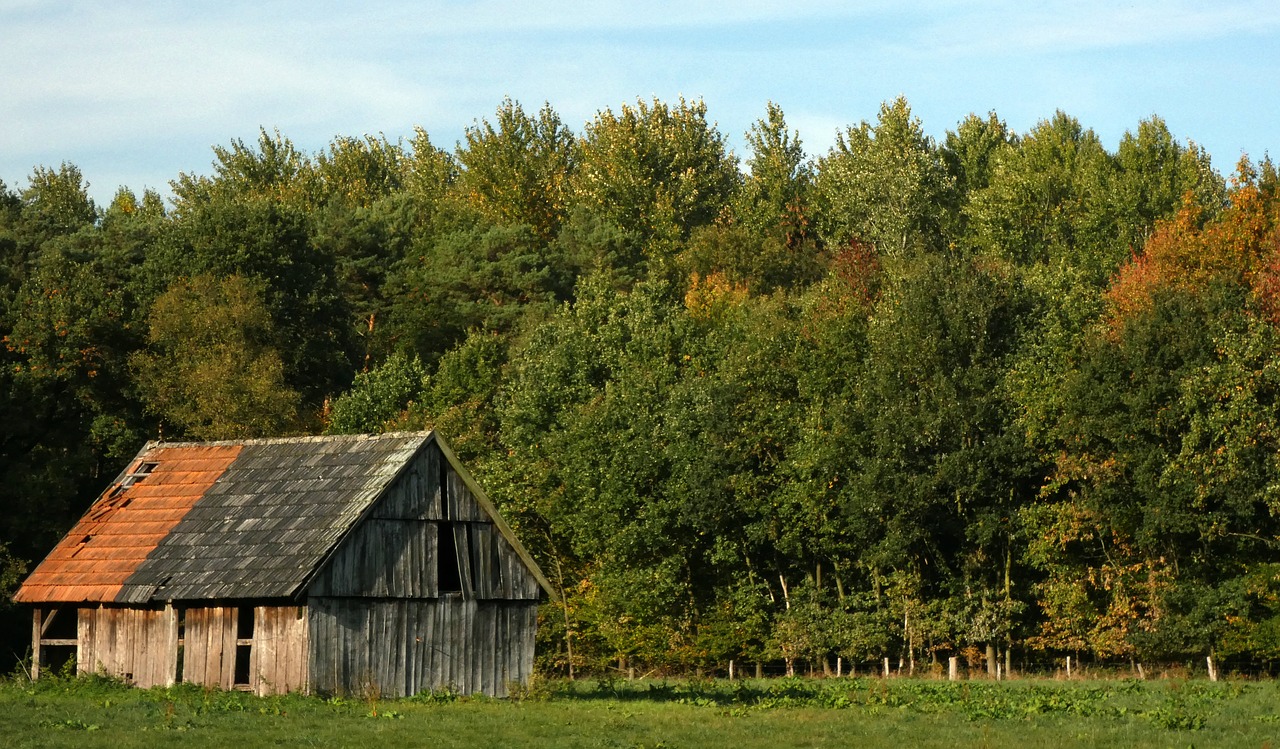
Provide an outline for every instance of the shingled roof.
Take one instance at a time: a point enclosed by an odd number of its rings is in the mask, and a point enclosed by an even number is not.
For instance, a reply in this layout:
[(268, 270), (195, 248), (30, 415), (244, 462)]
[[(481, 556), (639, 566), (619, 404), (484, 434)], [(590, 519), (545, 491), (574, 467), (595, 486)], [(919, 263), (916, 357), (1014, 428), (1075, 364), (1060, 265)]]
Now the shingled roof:
[[(332, 551), (419, 450), (434, 439), (468, 484), (474, 484), (435, 432), (361, 436), (333, 436), (208, 443), (149, 443), (23, 584), (14, 600), (28, 603), (59, 602), (142, 603), (164, 600), (296, 598)], [(486, 498), (477, 488), (478, 499), (546, 589), (551, 587)]]

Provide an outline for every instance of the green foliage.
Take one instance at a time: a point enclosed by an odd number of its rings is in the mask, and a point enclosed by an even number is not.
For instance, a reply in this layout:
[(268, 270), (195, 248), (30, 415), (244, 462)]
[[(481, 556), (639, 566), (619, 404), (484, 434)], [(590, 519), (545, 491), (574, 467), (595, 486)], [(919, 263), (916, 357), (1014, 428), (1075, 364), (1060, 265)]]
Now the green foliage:
[[(641, 101), (601, 111), (576, 135), (548, 105), (533, 113), (506, 99), (447, 153), (418, 128), (407, 140), (341, 136), (309, 155), (277, 131), (215, 147), (209, 174), (178, 174), (171, 201), (123, 188), (100, 210), (76, 167), (36, 168), (26, 189), (0, 192), (0, 545), (8, 549), (0, 570), (41, 556), (144, 438), (437, 428), (451, 440), (565, 597), (542, 611), (541, 665), (562, 670), (723, 668), (725, 660), (789, 659), (798, 668), (893, 658), (905, 667), (953, 654), (979, 662), (985, 649), (1042, 657), (1265, 660), (1280, 652), (1275, 566), (1280, 564), (1280, 379), (1280, 179), (1272, 162), (1242, 160), (1228, 186), (1200, 147), (1176, 140), (1157, 116), (1139, 123), (1110, 153), (1091, 130), (1061, 112), (1019, 134), (994, 114), (967, 117), (936, 144), (901, 97), (840, 134), (835, 148), (814, 163), (774, 103), (744, 136), (748, 154), (740, 164), (700, 102)], [(1189, 700), (1138, 709), (1148, 723), (1196, 729), (1212, 712)], [(1027, 714), (1009, 700), (973, 707), (972, 716)], [(1085, 700), (1038, 694), (1030, 714)], [(879, 688), (866, 704), (905, 705), (909, 697)], [(95, 718), (66, 716), (68, 728), (105, 724)], [(721, 699), (687, 687), (690, 705)]]
[(682, 99), (674, 107), (658, 100), (622, 106), (618, 113), (610, 109), (601, 110), (587, 126), (579, 144), (578, 164), (571, 183), (572, 204), (603, 218), (627, 232), (641, 236), (649, 258), (663, 263), (674, 251), (674, 245), (696, 227), (710, 223), (719, 215), (740, 180), (735, 162), (723, 138), (706, 120), (706, 106), (703, 102), (689, 103)]
[(380, 365), (370, 371), (357, 374), (352, 387), (332, 404), (326, 432), (332, 434), (378, 433), (401, 418), (405, 411), (422, 392), (426, 372), (419, 358), (396, 353)]
[(507, 98), (495, 113), (496, 125), (485, 120), (465, 130), (466, 147), (459, 150), (457, 158), (462, 170), (457, 186), (463, 200), (488, 220), (500, 225), (519, 224), (528, 225), (541, 240), (548, 241), (556, 235), (567, 210), (569, 182), (574, 169), (575, 141), (572, 134), (547, 103), (535, 117), (526, 114), (520, 104)]
[(220, 279), (204, 274), (176, 284), (154, 302), (149, 320), (148, 348), (133, 355), (130, 360), (148, 410), (184, 435), (200, 439), (221, 439), (280, 435), (298, 423), (298, 394), (285, 384), (282, 359), (275, 348), (276, 336), (261, 286), (239, 275)]
[(924, 134), (919, 120), (913, 116), (904, 97), (882, 105), (875, 125), (865, 121), (839, 134), (832, 150), (819, 163), (815, 190), (818, 207), (817, 233), (830, 248), (857, 240), (871, 243), (883, 257), (898, 257), (920, 249), (937, 248), (941, 242), (940, 229), (947, 223), (942, 208), (950, 204), (954, 183), (933, 140)]

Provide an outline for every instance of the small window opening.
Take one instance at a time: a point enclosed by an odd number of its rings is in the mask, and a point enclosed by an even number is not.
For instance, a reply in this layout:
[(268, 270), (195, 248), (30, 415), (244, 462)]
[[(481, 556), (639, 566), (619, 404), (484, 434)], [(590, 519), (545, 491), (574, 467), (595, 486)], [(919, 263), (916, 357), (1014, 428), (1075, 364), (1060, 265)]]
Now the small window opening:
[(64, 640), (73, 640), (78, 638), (78, 609), (74, 607), (59, 607), (50, 611), (42, 622), (41, 631), (41, 639)]
[(183, 683), (184, 679), (185, 643), (185, 624), (186, 608), (176, 608), (177, 638), (177, 655), (175, 679), (175, 683)]
[(78, 632), (78, 610), (74, 607), (58, 607), (49, 611), (42, 619), (40, 637), (40, 667), (52, 673), (71, 674), (76, 671), (76, 663)]
[(454, 534), (454, 524), (450, 522), (441, 522), (438, 527), (439, 534), (437, 571), (438, 571), (437, 585), (439, 593), (461, 592), (462, 588), (456, 540)]
[(237, 609), (235, 662), (234, 667), (234, 686), (250, 686), (250, 666), (254, 628), (254, 606), (242, 606)]
[(250, 606), (238, 607), (237, 614), (237, 640), (251, 640), (254, 633), (254, 607)]
[(158, 464), (157, 462), (142, 462), (131, 472), (126, 475), (119, 485), (123, 488), (127, 488), (141, 481), (154, 471)]

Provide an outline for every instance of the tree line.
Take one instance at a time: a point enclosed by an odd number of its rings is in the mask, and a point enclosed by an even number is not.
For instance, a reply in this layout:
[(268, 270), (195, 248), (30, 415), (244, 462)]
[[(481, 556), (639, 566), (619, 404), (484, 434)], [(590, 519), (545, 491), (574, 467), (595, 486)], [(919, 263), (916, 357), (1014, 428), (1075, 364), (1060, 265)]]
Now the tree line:
[[(1242, 159), (1226, 179), (1194, 142), (1177, 140), (1158, 116), (1141, 122), (1110, 152), (1094, 132), (1061, 111), (1019, 134), (994, 114), (968, 117), (935, 141), (901, 98), (841, 133), (828, 153), (811, 160), (775, 104), (750, 128), (741, 160), (698, 102), (642, 101), (602, 110), (576, 133), (547, 105), (533, 112), (507, 99), (448, 152), (419, 130), (408, 139), (337, 137), (318, 154), (303, 153), (278, 131), (216, 147), (210, 175), (178, 174), (169, 200), (121, 188), (107, 207), (95, 206), (75, 165), (36, 168), (21, 191), (0, 184), (0, 504), (0, 588), (11, 590), (146, 439), (204, 439), (437, 428), (453, 443), (563, 595), (541, 611), (541, 665), (558, 672), (599, 670), (609, 664), (680, 670), (764, 661), (819, 668), (892, 659), (908, 670), (953, 654), (979, 662), (1072, 655), (1121, 662), (1217, 658), (1270, 664), (1280, 651), (1280, 180), (1271, 161)], [(16, 642), (28, 623), (11, 610)]]

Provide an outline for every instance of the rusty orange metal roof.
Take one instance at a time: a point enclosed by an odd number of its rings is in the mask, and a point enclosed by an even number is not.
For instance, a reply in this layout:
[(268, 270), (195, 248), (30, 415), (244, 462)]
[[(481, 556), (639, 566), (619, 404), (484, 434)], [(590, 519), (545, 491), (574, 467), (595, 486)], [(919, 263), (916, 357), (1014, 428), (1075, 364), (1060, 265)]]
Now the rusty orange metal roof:
[(241, 445), (158, 445), (142, 451), (131, 463), (127, 470), (110, 486), (22, 585), (13, 600), (25, 603), (62, 602), (113, 602), (125, 581), (170, 532), (240, 454)]

